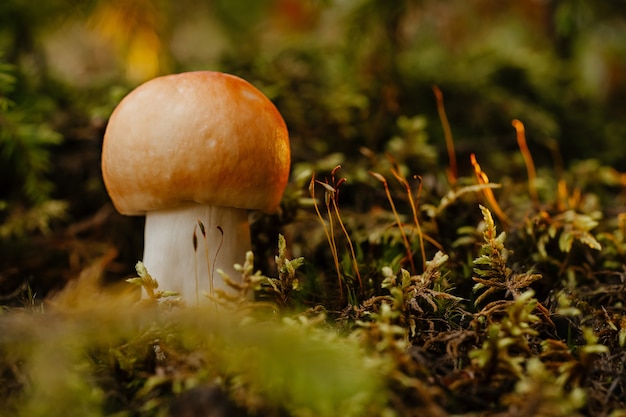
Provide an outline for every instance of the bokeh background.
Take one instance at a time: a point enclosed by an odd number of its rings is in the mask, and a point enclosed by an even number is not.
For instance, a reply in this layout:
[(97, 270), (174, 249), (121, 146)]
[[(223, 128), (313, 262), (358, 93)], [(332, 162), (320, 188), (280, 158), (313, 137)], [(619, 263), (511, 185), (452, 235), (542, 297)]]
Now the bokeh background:
[[(584, 161), (588, 175), (602, 165), (626, 171), (626, 6), (622, 0), (589, 1), (581, 0), (251, 0), (48, 0), (44, 1), (2, 0), (0, 6), (0, 303), (11, 304), (25, 297), (42, 297), (90, 268), (99, 268), (110, 281), (132, 274), (134, 262), (141, 257), (143, 219), (119, 217), (110, 204), (100, 177), (100, 148), (108, 117), (121, 98), (143, 81), (167, 73), (208, 69), (234, 73), (252, 82), (275, 102), (287, 122), (292, 140), (293, 166), (290, 194), (306, 188), (312, 172), (326, 172), (341, 163), (354, 181), (367, 181), (373, 155), (390, 154), (410, 172), (422, 175), (444, 171), (448, 160), (433, 87), (441, 89), (456, 146), (460, 175), (471, 173), (469, 154), (476, 153), (492, 180), (526, 175), (510, 120), (519, 119), (525, 124), (528, 144), (538, 166), (555, 171)], [(357, 211), (372, 204), (360, 193), (348, 194), (344, 204)]]

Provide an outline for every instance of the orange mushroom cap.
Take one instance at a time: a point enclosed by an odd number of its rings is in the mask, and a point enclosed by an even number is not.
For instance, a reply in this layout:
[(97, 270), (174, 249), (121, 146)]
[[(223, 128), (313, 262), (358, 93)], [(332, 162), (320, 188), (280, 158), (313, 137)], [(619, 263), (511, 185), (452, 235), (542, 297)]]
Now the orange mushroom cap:
[(102, 170), (105, 186), (117, 210), (125, 215), (141, 215), (149, 211), (164, 209), (187, 203), (261, 210), (271, 212), (277, 208), (288, 180), (290, 164), (290, 150), (288, 133), (284, 120), (272, 102), (256, 88), (246, 81), (233, 75), (208, 71), (197, 71), (159, 77), (140, 85), (122, 100), (111, 115), (104, 137), (102, 156)]

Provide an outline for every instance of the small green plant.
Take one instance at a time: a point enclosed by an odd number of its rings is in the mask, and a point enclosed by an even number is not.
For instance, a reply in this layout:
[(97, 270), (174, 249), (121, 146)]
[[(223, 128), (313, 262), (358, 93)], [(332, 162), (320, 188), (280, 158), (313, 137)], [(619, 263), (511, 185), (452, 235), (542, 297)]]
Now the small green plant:
[[(514, 301), (504, 302), (495, 302), (487, 306), (477, 314), (477, 318), (480, 322), (484, 317), (489, 323), (486, 330), (486, 339), (481, 348), (471, 351), (468, 356), (475, 361), (476, 366), (484, 371), (488, 380), (502, 372), (518, 379), (522, 377), (524, 373), (525, 360), (533, 354), (528, 338), (539, 335), (534, 325), (541, 320), (534, 312), (537, 308), (538, 303), (532, 290), (527, 290), (517, 296)], [(496, 316), (500, 321), (495, 321)]]
[(138, 261), (135, 266), (138, 277), (130, 278), (125, 281), (128, 283), (140, 287), (146, 293), (148, 302), (153, 303), (162, 302), (164, 301), (173, 304), (177, 304), (181, 302), (179, 295), (176, 291), (166, 290), (158, 290), (159, 284), (149, 273), (143, 262)]
[(569, 253), (572, 249), (574, 242), (578, 242), (590, 248), (598, 251), (602, 249), (601, 245), (591, 232), (598, 224), (598, 219), (599, 213), (591, 214), (584, 214), (578, 213), (573, 210), (567, 210), (551, 217), (547, 212), (541, 212), (534, 219), (530, 219), (527, 223), (527, 231), (535, 236), (539, 253), (544, 259), (548, 257), (546, 249), (546, 245), (552, 240), (558, 238), (558, 246), (562, 253)]
[(53, 148), (62, 142), (62, 136), (51, 128), (45, 120), (42, 109), (29, 108), (29, 104), (24, 103), (13, 98), (17, 82), (16, 76), (17, 68), (5, 62), (0, 51), (0, 175), (2, 179), (3, 192), (0, 198), (0, 239), (22, 238), (30, 233), (37, 232), (46, 235), (50, 233), (50, 223), (67, 218), (68, 202), (51, 198), (55, 186), (49, 177), (52, 168), (51, 153)]
[(228, 287), (228, 291), (216, 288), (214, 294), (205, 294), (219, 305), (229, 311), (235, 312), (236, 315), (243, 317), (247, 315), (251, 317), (255, 312), (268, 311), (273, 315), (282, 312), (291, 312), (296, 303), (294, 294), (302, 289), (296, 271), (304, 264), (304, 258), (300, 257), (290, 260), (287, 256), (287, 244), (283, 235), (278, 236), (278, 252), (275, 259), (278, 274), (276, 278), (266, 276), (254, 268), (254, 254), (250, 250), (246, 253), (244, 265), (235, 264), (234, 269), (242, 275), (236, 280), (220, 270), (216, 271)]
[[(11, 98), (16, 87), (16, 68), (12, 65), (5, 63), (0, 53), (0, 156), (4, 164), (1, 171), (15, 182), (22, 190), (11, 189), (12, 194), (20, 191), (28, 199), (22, 203), (34, 205), (43, 203), (51, 197), (54, 186), (48, 175), (52, 167), (51, 156), (51, 149), (62, 142), (62, 136), (51, 128), (49, 124), (44, 121), (44, 109), (30, 108), (28, 104)], [(12, 168), (13, 172), (5, 172), (7, 168)]]
[(382, 273), (385, 278), (382, 282), (382, 287), (390, 292), (386, 300), (394, 311), (399, 313), (399, 322), (404, 328), (408, 328), (411, 337), (416, 337), (417, 321), (426, 313), (421, 305), (426, 305), (436, 314), (445, 301), (458, 302), (462, 299), (446, 292), (435, 290), (436, 286), (440, 284), (441, 269), (449, 257), (438, 251), (432, 260), (426, 262), (426, 268), (421, 275), (411, 275), (406, 269), (401, 269), (399, 276), (395, 275), (390, 267), (384, 267)]
[(281, 233), (278, 240), (278, 253), (275, 257), (275, 261), (279, 274), (277, 278), (264, 277), (260, 283), (262, 291), (274, 300), (275, 304), (280, 308), (287, 308), (293, 305), (294, 301), (292, 297), (294, 291), (298, 291), (302, 288), (300, 282), (296, 275), (296, 270), (303, 265), (304, 261), (303, 257), (296, 258), (292, 260), (287, 258), (287, 245), (284, 237)]
[(582, 416), (581, 410), (586, 403), (586, 395), (584, 389), (577, 387), (573, 388), (564, 382), (564, 379), (557, 376), (544, 365), (539, 358), (533, 357), (527, 360), (525, 372), (515, 386), (514, 391), (503, 398), (502, 403), (507, 409), (508, 415), (545, 416)]
[(515, 299), (519, 297), (523, 289), (528, 288), (533, 282), (543, 278), (540, 274), (529, 272), (515, 273), (509, 268), (507, 264), (509, 252), (504, 243), (506, 239), (506, 234), (504, 231), (497, 235), (496, 227), (490, 212), (486, 207), (480, 206), (485, 225), (485, 229), (483, 233), (484, 241), (480, 252), (480, 256), (473, 261), (475, 275), (472, 279), (477, 283), (474, 286), (474, 292), (485, 290), (475, 299), (475, 305), (479, 304), (491, 295), (499, 291), (504, 291), (506, 295), (510, 295)]

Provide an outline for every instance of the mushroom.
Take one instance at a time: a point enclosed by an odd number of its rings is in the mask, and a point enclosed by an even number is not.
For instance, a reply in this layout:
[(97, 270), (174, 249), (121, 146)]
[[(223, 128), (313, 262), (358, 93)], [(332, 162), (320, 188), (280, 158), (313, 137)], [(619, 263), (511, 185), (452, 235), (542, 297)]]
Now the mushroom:
[(202, 292), (213, 293), (216, 288), (228, 289), (217, 272), (220, 268), (234, 280), (238, 276), (233, 267), (235, 263), (242, 263), (251, 247), (248, 210), (275, 211), (279, 204), (289, 176), (290, 152), (288, 133), (284, 120), (270, 100), (247, 81), (233, 75), (209, 71), (197, 71), (159, 77), (144, 83), (128, 94), (113, 111), (105, 132), (102, 153), (102, 171), (104, 183), (115, 208), (123, 215), (146, 215), (143, 263), (162, 289), (177, 291), (188, 302), (200, 302)]

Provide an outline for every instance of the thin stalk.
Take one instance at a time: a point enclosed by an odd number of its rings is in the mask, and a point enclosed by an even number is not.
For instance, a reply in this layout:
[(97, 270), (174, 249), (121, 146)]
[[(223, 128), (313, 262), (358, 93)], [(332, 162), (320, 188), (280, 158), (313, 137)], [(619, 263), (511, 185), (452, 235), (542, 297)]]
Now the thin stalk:
[[(327, 191), (325, 194), (325, 201), (326, 209), (329, 221), (329, 233), (331, 240), (330, 244), (332, 252), (333, 252), (337, 271), (338, 273), (338, 277), (340, 277), (340, 269), (338, 257), (338, 253), (337, 246), (335, 238), (335, 231), (330, 204), (330, 196)], [(340, 282), (340, 287), (341, 285), (341, 279)]]
[[(499, 205), (491, 188), (484, 188), (482, 191), (487, 201), (490, 205), (492, 210), (504, 225), (508, 225), (511, 223), (509, 219)], [(477, 180), (479, 184), (484, 185), (489, 184), (489, 180), (486, 174), (482, 170), (476, 159), (475, 154), (472, 153), (470, 156), (470, 160), (474, 168), (475, 173)]]
[(539, 207), (539, 200), (536, 185), (536, 172), (532, 156), (526, 142), (524, 124), (520, 121), (514, 118), (512, 124), (516, 131), (517, 141), (525, 163), (527, 171), (528, 179), (529, 193), (536, 209)]
[(369, 173), (375, 178), (383, 183), (388, 201), (389, 201), (390, 205), (398, 226), (407, 254), (408, 259), (413, 273), (416, 273), (416, 269), (413, 261), (413, 257), (411, 247), (405, 232), (404, 231), (403, 224), (400, 219), (391, 195), (388, 185), (387, 181), (384, 176), (378, 173), (370, 171)]
[[(422, 249), (423, 265), (425, 271), (426, 265), (425, 251), (423, 243), (425, 238), (425, 236), (422, 231), (421, 226), (419, 222), (418, 217), (419, 212), (417, 208), (419, 206), (419, 202), (423, 185), (422, 177), (417, 175), (413, 178), (418, 180), (418, 188), (416, 193), (417, 199), (417, 203), (415, 203), (410, 193), (410, 188), (406, 191), (408, 192), (411, 205), (414, 216), (414, 221), (418, 230), (419, 238)], [(408, 181), (407, 186), (408, 188)]]
[(433, 88), (437, 103), (437, 109), (444, 133), (449, 162), (448, 178), (453, 188), (455, 187), (457, 179), (458, 173), (455, 148), (452, 134), (449, 122), (446, 113), (444, 103), (443, 94), (438, 86), (434, 85)]
[(196, 301), (196, 306), (199, 306), (199, 278), (198, 271), (197, 252), (197, 248), (198, 244), (196, 231), (197, 227), (197, 225), (194, 226), (193, 236), (194, 258), (195, 285)]
[[(333, 259), (337, 273), (338, 282), (340, 291), (340, 297), (344, 298), (343, 297), (343, 289), (341, 275), (336, 246), (334, 244), (334, 239), (331, 238), (330, 232), (319, 209), (315, 195), (315, 183), (319, 181), (315, 181), (315, 175), (313, 175), (309, 187), (309, 192), (312, 198), (315, 210), (319, 220), (322, 225), (324, 231), (332, 253)], [(332, 225), (332, 218), (328, 220)], [(326, 184), (320, 183), (324, 186)]]
[(327, 190), (331, 195), (331, 199), (337, 219), (348, 243), (351, 255), (354, 271), (357, 276), (361, 290), (363, 287), (362, 280), (353, 244), (340, 215), (338, 201), (340, 188), (342, 184), (346, 182), (347, 178), (341, 178), (336, 181), (336, 173), (341, 169), (341, 165), (337, 165), (331, 172), (331, 179), (332, 187)]
[(199, 219), (197, 223), (199, 227), (203, 237), (205, 250), (205, 256), (207, 267), (209, 282), (209, 292), (212, 297), (214, 294), (214, 288), (213, 275), (211, 272), (211, 264), (209, 254), (209, 246), (206, 234), (206, 230), (204, 225)]
[[(220, 233), (220, 242), (216, 250), (214, 257), (213, 263), (211, 267), (210, 277), (211, 283), (211, 287), (213, 284), (213, 282), (215, 274), (215, 267), (217, 263), (217, 259), (220, 252), (222, 248), (224, 241), (224, 232), (221, 226), (217, 225), (216, 227), (217, 229)], [(217, 310), (217, 301), (214, 300), (214, 305)]]
[[(422, 230), (418, 219), (418, 215), (417, 206), (413, 198), (411, 189), (409, 184), (405, 177), (400, 174), (399, 171), (392, 167), (391, 171), (394, 176), (401, 184), (404, 187), (408, 197), (412, 212), (413, 216), (413, 220), (416, 226), (421, 253), (423, 272), (426, 268), (426, 257), (424, 245), (424, 240)], [(421, 177), (416, 177), (419, 179), (418, 198), (421, 191)]]
[(560, 178), (557, 184), (557, 211), (562, 212), (568, 208), (569, 202), (567, 186), (565, 179)]
[(566, 210), (568, 202), (567, 191), (567, 183), (563, 176), (564, 170), (564, 165), (557, 140), (549, 139), (546, 142), (546, 146), (551, 152), (554, 163), (555, 176), (557, 180), (557, 210), (560, 212)]
[(337, 201), (338, 199), (338, 188), (345, 180), (344, 178), (338, 182), (336, 187), (336, 191), (331, 201), (338, 221), (344, 235), (348, 243), (351, 255), (353, 266), (354, 271), (357, 276), (360, 287), (363, 288), (362, 280), (359, 269), (355, 252), (353, 244), (340, 215)]
[[(207, 270), (209, 281), (209, 290), (210, 298), (213, 302), (215, 308), (217, 311), (217, 301), (215, 300), (214, 281), (215, 267), (217, 262), (217, 258), (223, 243), (223, 232), (222, 228), (218, 224), (217, 229), (222, 233), (222, 238), (218, 247), (215, 253), (214, 258), (212, 264), (210, 261), (209, 250), (209, 246), (207, 237), (206, 233), (206, 229), (203, 223), (199, 219), (197, 223), (199, 227), (203, 237), (205, 249), (205, 255), (207, 266)], [(198, 285), (198, 278), (196, 272), (196, 285)], [(194, 236), (195, 234), (195, 228), (194, 230)]]

